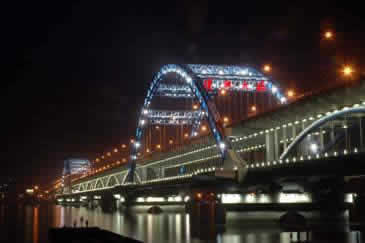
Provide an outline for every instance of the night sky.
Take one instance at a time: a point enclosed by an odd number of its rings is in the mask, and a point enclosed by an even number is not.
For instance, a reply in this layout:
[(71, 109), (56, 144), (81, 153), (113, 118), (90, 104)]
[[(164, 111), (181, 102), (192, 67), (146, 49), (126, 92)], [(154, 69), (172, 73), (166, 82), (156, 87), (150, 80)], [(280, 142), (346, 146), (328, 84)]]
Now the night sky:
[[(99, 154), (128, 139), (134, 132), (137, 115), (136, 109), (141, 106), (148, 85), (153, 75), (164, 63), (248, 64), (259, 68), (267, 62), (273, 66), (273, 76), (284, 87), (294, 88), (298, 93), (319, 88), (334, 82), (339, 68), (345, 61), (353, 64), (359, 72), (364, 68), (364, 42), (365, 38), (363, 12), (356, 5), (349, 8), (333, 5), (335, 1), (296, 4), (273, 1), (269, 4), (264, 1), (237, 1), (236, 5), (225, 1), (191, 1), (175, 3), (171, 0), (166, 6), (154, 1), (104, 1), (10, 1), (2, 6), (2, 22), (1, 35), (2, 43), (1, 66), (5, 71), (1, 79), (2, 89), (1, 101), (4, 153), (0, 158), (0, 180), (9, 177), (16, 178), (20, 185), (29, 184), (43, 184), (62, 174), (63, 158), (81, 156), (93, 159)], [(335, 31), (336, 40), (329, 43), (322, 40), (323, 32), (328, 29)]]

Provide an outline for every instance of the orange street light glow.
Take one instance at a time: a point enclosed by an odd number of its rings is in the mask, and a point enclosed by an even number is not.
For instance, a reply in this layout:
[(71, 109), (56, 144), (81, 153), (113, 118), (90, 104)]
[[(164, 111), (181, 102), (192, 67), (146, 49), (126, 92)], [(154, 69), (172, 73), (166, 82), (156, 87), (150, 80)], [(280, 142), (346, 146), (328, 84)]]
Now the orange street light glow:
[(343, 72), (345, 76), (349, 76), (354, 72), (351, 66), (346, 66), (343, 68)]
[(224, 123), (225, 123), (229, 122), (229, 118), (225, 116), (223, 119)]
[(289, 90), (287, 93), (288, 97), (292, 98), (292, 96), (293, 98), (295, 94), (293, 90)]
[(270, 72), (271, 70), (271, 66), (269, 65), (264, 65), (263, 70), (266, 72)]
[(324, 35), (326, 39), (332, 39), (333, 37), (333, 33), (330, 31), (326, 31)]
[(251, 111), (255, 112), (256, 110), (256, 106), (254, 105), (251, 107)]

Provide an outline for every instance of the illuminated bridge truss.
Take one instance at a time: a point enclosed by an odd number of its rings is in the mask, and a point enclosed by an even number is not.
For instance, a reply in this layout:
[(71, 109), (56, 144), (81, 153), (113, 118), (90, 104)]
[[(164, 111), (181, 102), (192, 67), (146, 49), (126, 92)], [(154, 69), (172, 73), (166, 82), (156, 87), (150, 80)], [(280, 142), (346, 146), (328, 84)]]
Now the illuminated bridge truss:
[[(202, 65), (196, 64), (180, 65), (170, 64), (162, 67), (154, 77), (147, 92), (145, 100), (139, 116), (134, 145), (132, 148), (128, 174), (123, 182), (134, 182), (136, 162), (143, 143), (142, 139), (144, 128), (149, 125), (159, 124), (170, 125), (192, 125), (191, 135), (194, 136), (202, 121), (205, 120), (208, 125), (216, 143), (219, 151), (223, 160), (227, 157), (227, 150), (232, 150), (232, 147), (224, 132), (223, 126), (224, 122), (214, 102), (213, 97), (220, 89), (224, 90), (244, 92), (265, 92), (275, 97), (278, 103), (286, 103), (286, 98), (282, 93), (278, 85), (258, 71), (250, 67), (240, 66), (210, 65)], [(174, 98), (194, 98), (199, 105), (198, 111), (179, 111), (175, 106), (172, 111), (165, 110), (159, 111), (152, 107), (152, 102), (155, 96)], [(175, 104), (175, 101), (165, 103)]]

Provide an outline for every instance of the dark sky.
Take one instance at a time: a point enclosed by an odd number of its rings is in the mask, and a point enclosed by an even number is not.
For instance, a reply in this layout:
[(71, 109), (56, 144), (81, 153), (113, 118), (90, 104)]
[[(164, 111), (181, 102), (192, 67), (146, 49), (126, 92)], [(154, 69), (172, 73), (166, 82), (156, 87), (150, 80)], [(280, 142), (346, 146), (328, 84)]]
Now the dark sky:
[[(273, 76), (285, 87), (292, 87), (300, 92), (317, 88), (331, 82), (337, 67), (343, 63), (342, 52), (360, 71), (364, 47), (364, 20), (360, 17), (363, 13), (354, 6), (347, 8), (333, 5), (335, 1), (294, 4), (274, 1), (269, 5), (264, 1), (238, 1), (234, 4), (223, 1), (186, 1), (170, 2), (164, 5), (153, 1), (65, 1), (10, 1), (2, 6), (2, 22), (1, 35), (2, 43), (1, 66), (5, 71), (1, 81), (2, 85), (1, 106), (3, 130), (4, 155), (0, 157), (0, 177), (16, 177), (19, 183), (45, 183), (61, 173), (64, 158), (71, 156), (86, 156), (93, 160), (95, 155), (125, 140), (135, 132), (136, 108), (140, 106), (151, 78), (161, 65), (169, 63), (192, 63), (247, 64), (258, 68), (265, 63), (271, 63), (274, 69)], [(328, 27), (336, 32), (336, 41), (324, 44), (320, 37)]]

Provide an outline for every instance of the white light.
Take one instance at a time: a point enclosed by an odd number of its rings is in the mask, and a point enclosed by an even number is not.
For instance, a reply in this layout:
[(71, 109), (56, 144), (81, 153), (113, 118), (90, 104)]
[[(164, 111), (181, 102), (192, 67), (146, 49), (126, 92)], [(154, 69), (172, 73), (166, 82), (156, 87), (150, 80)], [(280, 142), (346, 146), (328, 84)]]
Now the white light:
[(139, 148), (141, 144), (139, 144), (141, 143), (137, 141), (136, 143), (135, 141), (135, 147), (138, 148)]
[(148, 110), (147, 109), (143, 109), (143, 114), (146, 114), (144, 115), (148, 114)]
[(276, 86), (272, 86), (272, 90), (271, 88), (272, 92), (272, 93), (276, 93), (277, 91), (277, 87)]
[(345, 149), (344, 152), (345, 155), (349, 152)]
[(281, 97), (280, 99), (281, 103), (285, 103), (286, 102), (286, 98), (285, 97)]
[(187, 77), (186, 79), (187, 83), (191, 84), (190, 83), (192, 82), (192, 78), (191, 77)]
[(199, 133), (195, 132), (194, 131), (193, 136), (197, 136), (198, 134)]
[(223, 75), (225, 73), (221, 70), (220, 69), (218, 73), (221, 75)]
[(121, 195), (119, 194), (115, 194), (113, 195), (115, 199), (120, 199), (121, 197)]
[(221, 201), (222, 199), (222, 203), (227, 203), (225, 204), (234, 203), (240, 203), (241, 201), (241, 196), (238, 194), (222, 194)]
[(206, 74), (207, 72), (204, 68), (202, 71), (202, 74)]
[(145, 120), (142, 119), (140, 122), (141, 125), (144, 125), (145, 124)]
[(136, 200), (136, 202), (144, 202), (146, 200), (142, 197), (138, 197)]
[(184, 198), (184, 202), (186, 202), (190, 200), (190, 197), (189, 196), (185, 196)]
[(163, 202), (166, 200), (162, 197), (147, 197), (146, 200), (146, 202)]
[(225, 143), (221, 142), (220, 145), (219, 145), (222, 150), (225, 149), (226, 146)]
[(313, 153), (317, 153), (318, 149), (318, 145), (316, 143), (312, 143), (311, 145), (310, 143), (310, 149)]
[(252, 203), (256, 201), (256, 196), (253, 194), (247, 194), (245, 198), (246, 202), (248, 203)]
[(311, 201), (309, 196), (307, 194), (303, 193), (289, 193), (291, 194), (285, 193), (280, 193), (279, 196), (279, 203), (294, 203), (305, 202), (309, 202)]
[(357, 153), (358, 151), (358, 149), (356, 148), (354, 148), (354, 153)]

